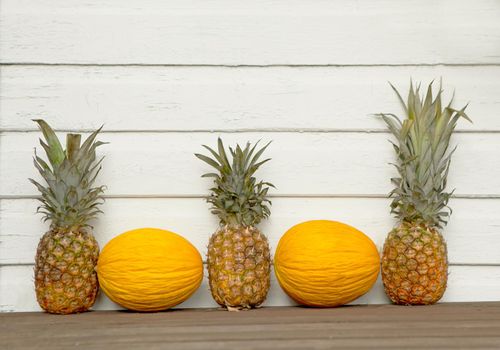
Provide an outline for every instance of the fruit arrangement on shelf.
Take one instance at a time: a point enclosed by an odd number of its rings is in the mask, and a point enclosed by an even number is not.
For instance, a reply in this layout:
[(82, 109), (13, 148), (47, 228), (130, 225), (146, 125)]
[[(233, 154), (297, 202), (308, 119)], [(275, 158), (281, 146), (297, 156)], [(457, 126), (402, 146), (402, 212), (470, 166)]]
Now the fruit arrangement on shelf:
[(68, 134), (66, 140), (66, 149), (64, 150), (56, 134), (44, 120), (35, 120), (42, 132), (45, 140), (40, 139), (40, 143), (47, 155), (48, 163), (38, 156), (35, 151), (34, 163), (45, 182), (45, 186), (34, 180), (29, 179), (41, 193), (40, 202), (37, 212), (44, 215), (44, 221), (51, 221), (50, 229), (40, 240), (35, 258), (35, 288), (37, 300), (41, 308), (50, 313), (67, 314), (87, 311), (94, 304), (98, 290), (98, 283), (95, 269), (99, 253), (99, 247), (91, 232), (90, 220), (95, 218), (101, 212), (99, 206), (102, 202), (103, 185), (94, 187), (94, 182), (101, 168), (102, 159), (96, 159), (96, 148), (105, 143), (95, 140), (101, 129), (96, 130), (81, 145), (81, 134)]
[(384, 113), (380, 114), (396, 140), (393, 144), (397, 157), (396, 167), (399, 175), (391, 180), (395, 187), (390, 195), (393, 199), (390, 210), (398, 219), (399, 223), (388, 235), (384, 245), (382, 259), (382, 277), (386, 293), (393, 303), (408, 305), (433, 304), (440, 300), (446, 289), (448, 273), (447, 246), (440, 230), (446, 224), (451, 211), (447, 206), (452, 192), (446, 192), (447, 178), (452, 155), (455, 149), (450, 149), (450, 139), (458, 120), (464, 118), (470, 121), (463, 108), (459, 110), (452, 108), (450, 103), (443, 107), (441, 102), (442, 88), (433, 98), (432, 83), (428, 86), (425, 96), (421, 98), (419, 88), (414, 89), (412, 83), (406, 104), (398, 92), (391, 84), (403, 107), (407, 117), (402, 121), (393, 114)]
[(269, 143), (258, 150), (256, 143), (253, 147), (249, 142), (243, 149), (238, 144), (234, 149), (229, 147), (230, 160), (221, 139), (219, 137), (216, 151), (207, 146), (203, 146), (211, 153), (212, 158), (201, 154), (196, 154), (197, 157), (214, 168), (217, 173), (208, 173), (202, 176), (214, 179), (214, 186), (207, 201), (212, 205), (212, 213), (218, 216), (220, 223), (220, 228), (210, 238), (208, 248), (207, 261), (211, 294), (218, 304), (230, 310), (248, 309), (258, 307), (265, 301), (270, 285), (270, 251), (267, 238), (256, 226), (271, 213), (268, 205), (272, 203), (267, 199), (268, 189), (274, 186), (267, 182), (257, 181), (254, 175), (258, 168), (271, 159), (259, 160)]
[(189, 298), (200, 286), (203, 276), (203, 264), (201, 256), (195, 247), (184, 238), (177, 234), (165, 230), (150, 228), (144, 228), (126, 232), (110, 240), (103, 249), (100, 255), (97, 268), (100, 286), (107, 296), (116, 303), (128, 309), (138, 311), (159, 311), (168, 309), (181, 303)]
[(274, 264), (276, 276), (282, 288), (293, 300), (303, 305), (317, 307), (333, 307), (349, 303), (368, 292), (376, 281), (380, 270), (380, 263), (379, 254), (375, 245), (369, 237), (351, 226), (338, 222), (323, 220), (313, 220), (296, 225), (288, 230), (281, 238), (275, 253)]
[[(359, 230), (340, 222), (325, 220), (308, 221), (293, 226), (280, 238), (274, 259), (274, 269), (278, 282), (287, 295), (300, 304), (312, 307), (334, 307), (350, 303), (370, 291), (381, 272), (385, 292), (393, 303), (405, 305), (433, 304), (440, 300), (446, 290), (448, 273), (447, 247), (441, 232), (451, 213), (448, 203), (453, 191), (447, 192), (447, 178), (454, 149), (450, 147), (451, 137), (459, 118), (469, 119), (464, 108), (457, 110), (450, 105), (442, 106), (442, 89), (434, 97), (431, 82), (424, 96), (411, 84), (406, 103), (392, 84), (406, 115), (403, 120), (390, 113), (379, 113), (395, 140), (391, 141), (396, 154), (397, 177), (391, 179), (393, 185), (391, 211), (399, 221), (386, 237), (381, 258), (373, 241)], [(200, 253), (192, 244), (180, 235), (161, 229), (145, 228), (128, 231), (111, 239), (100, 253), (89, 222), (99, 216), (105, 187), (94, 185), (104, 159), (96, 157), (96, 149), (105, 143), (96, 140), (101, 128), (91, 133), (82, 144), (80, 134), (67, 134), (65, 150), (54, 131), (45, 121), (36, 119), (45, 140), (39, 139), (49, 161), (42, 160), (35, 151), (34, 164), (45, 183), (30, 179), (41, 194), (37, 212), (43, 214), (45, 221), (50, 221), (50, 229), (40, 240), (36, 253), (34, 274), (36, 298), (41, 308), (49, 313), (62, 314), (78, 313), (89, 310), (95, 302), (99, 287), (111, 300), (127, 309), (144, 312), (167, 310), (185, 301), (196, 292), (203, 280), (204, 268)], [(273, 184), (256, 178), (255, 173), (271, 158), (261, 159), (269, 144), (259, 148), (258, 143), (226, 148), (219, 137), (216, 149), (203, 145), (210, 155), (194, 155), (216, 170), (201, 176), (214, 180), (207, 201), (211, 206), (211, 213), (219, 218), (219, 227), (210, 237), (207, 252), (208, 283), (212, 297), (219, 305), (230, 311), (257, 308), (263, 304), (270, 288), (271, 256), (268, 239), (256, 226), (271, 215), (268, 193)]]

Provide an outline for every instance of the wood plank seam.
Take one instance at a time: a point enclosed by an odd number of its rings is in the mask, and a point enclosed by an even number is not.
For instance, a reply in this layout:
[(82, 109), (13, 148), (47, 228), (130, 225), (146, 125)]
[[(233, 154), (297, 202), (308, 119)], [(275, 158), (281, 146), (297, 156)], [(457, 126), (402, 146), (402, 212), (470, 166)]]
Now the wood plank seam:
[[(335, 198), (356, 199), (354, 198), (365, 199), (387, 199), (389, 198), (387, 194), (269, 194), (268, 198), (294, 198), (298, 199), (303, 198), (314, 199)], [(103, 198), (108, 199), (207, 199), (207, 195), (197, 194), (190, 195), (190, 194), (183, 195), (177, 194), (115, 194), (113, 195), (103, 195)], [(491, 199), (495, 200), (500, 198), (500, 194), (457, 194), (451, 196), (451, 198), (458, 199), (478, 199), (482, 200)], [(37, 195), (10, 195), (0, 194), (0, 200), (33, 199), (38, 199), (41, 197)]]
[(364, 64), (360, 63), (352, 64), (285, 64), (281, 63), (271, 64), (183, 64), (161, 63), (98, 63), (94, 62), (82, 63), (62, 63), (40, 62), (0, 62), (0, 66), (51, 66), (74, 67), (162, 67), (209, 67), (232, 68), (306, 68), (347, 67), (491, 67), (500, 66), (500, 62), (454, 63), (441, 62), (435, 63), (396, 63), (392, 64), (388, 63), (382, 63)]
[[(134, 134), (141, 133), (145, 134), (150, 133), (158, 134), (167, 133), (247, 133), (295, 133), (304, 134), (306, 133), (315, 134), (343, 133), (350, 134), (365, 133), (370, 134), (374, 133), (379, 134), (391, 134), (386, 128), (382, 129), (333, 129), (329, 128), (319, 129), (314, 128), (310, 129), (298, 128), (244, 128), (240, 129), (112, 129), (102, 130), (101, 134), (122, 134), (132, 133)], [(38, 133), (40, 129), (32, 128), (0, 128), (0, 134), (17, 133)], [(494, 129), (481, 129), (479, 130), (457, 130), (453, 132), (456, 134), (499, 134), (500, 130)], [(54, 128), (54, 132), (65, 132), (90, 133), (95, 130), (87, 129), (60, 129)]]
[[(495, 267), (500, 266), (500, 263), (449, 263), (448, 266), (463, 266), (470, 267), (468, 266), (475, 267)], [(34, 266), (34, 263), (0, 263), (0, 267), (9, 266), (9, 267), (14, 266), (14, 267), (19, 266)], [(203, 264), (206, 265), (206, 260), (203, 260)], [(271, 263), (272, 267), (274, 264), (272, 261)]]

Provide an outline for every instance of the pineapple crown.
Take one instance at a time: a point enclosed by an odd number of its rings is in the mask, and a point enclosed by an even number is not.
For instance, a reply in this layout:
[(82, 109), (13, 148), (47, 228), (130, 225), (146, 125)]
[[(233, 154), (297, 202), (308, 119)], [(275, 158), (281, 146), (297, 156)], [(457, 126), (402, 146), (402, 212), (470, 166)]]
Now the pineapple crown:
[(60, 142), (52, 128), (43, 120), (34, 120), (38, 125), (44, 136), (46, 143), (40, 138), (40, 143), (46, 153), (49, 163), (38, 156), (35, 148), (34, 164), (45, 181), (47, 186), (42, 185), (33, 179), (29, 179), (41, 193), (40, 204), (36, 212), (44, 214), (44, 221), (51, 220), (51, 227), (57, 227), (68, 228), (88, 226), (87, 222), (102, 212), (99, 207), (103, 202), (102, 194), (105, 186), (93, 187), (94, 182), (101, 169), (101, 163), (103, 158), (96, 160), (96, 148), (106, 143), (94, 140), (102, 127), (95, 131), (81, 144), (81, 134), (68, 134), (66, 140), (66, 150), (63, 150)]
[(397, 142), (391, 142), (397, 155), (397, 161), (395, 165), (400, 177), (391, 178), (391, 182), (395, 185), (389, 196), (393, 198), (390, 211), (403, 221), (417, 222), (431, 226), (440, 227), (446, 224), (451, 211), (447, 204), (453, 192), (445, 192), (451, 157), (457, 147), (450, 149), (449, 145), (451, 135), (460, 116), (470, 121), (464, 111), (467, 105), (458, 111), (451, 107), (454, 98), (443, 109), (441, 101), (442, 90), (440, 85), (438, 94), (433, 98), (432, 87), (433, 81), (429, 85), (425, 96), (420, 97), (420, 84), (414, 89), (412, 81), (406, 104), (396, 89), (391, 83), (392, 88), (396, 93), (406, 113), (406, 119), (402, 122), (395, 114), (385, 113), (377, 114), (383, 118)]
[(211, 188), (211, 193), (207, 200), (212, 206), (212, 213), (218, 216), (221, 224), (236, 226), (252, 226), (259, 223), (263, 218), (267, 218), (271, 214), (268, 205), (272, 203), (266, 198), (269, 187), (274, 187), (271, 183), (260, 181), (259, 183), (253, 175), (259, 167), (271, 159), (258, 160), (270, 143), (269, 143), (256, 152), (257, 142), (253, 147), (248, 142), (243, 150), (238, 144), (235, 149), (228, 147), (233, 162), (231, 164), (228, 158), (222, 140), (218, 138), (218, 152), (207, 146), (202, 145), (212, 154), (213, 158), (200, 154), (194, 155), (216, 169), (218, 173), (208, 173), (201, 176), (214, 178), (215, 187)]

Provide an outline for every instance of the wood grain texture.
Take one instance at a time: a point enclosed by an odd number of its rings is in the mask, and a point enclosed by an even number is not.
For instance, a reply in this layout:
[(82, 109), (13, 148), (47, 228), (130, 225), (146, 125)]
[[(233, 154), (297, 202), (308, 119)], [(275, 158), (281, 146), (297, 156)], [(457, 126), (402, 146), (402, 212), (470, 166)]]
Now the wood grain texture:
[[(125, 346), (137, 349), (275, 349), (324, 349), (339, 348), (374, 349), (418, 349), (422, 348), (443, 349), (459, 348), (476, 349), (495, 349), (500, 343), (498, 318), (500, 313), (499, 303), (444, 304), (427, 307), (368, 306), (346, 307), (331, 309), (282, 308), (268, 308), (237, 313), (214, 310), (180, 310), (149, 314), (108, 312), (97, 312), (63, 317), (38, 313), (14, 313), (2, 315), (0, 342), (9, 348), (38, 349), (65, 349), (76, 345), (89, 349), (120, 349)], [(91, 336), (82, 337), (82, 332)]]
[[(0, 294), (2, 298), (0, 305), (0, 312), (11, 311), (42, 311), (37, 303), (34, 289), (33, 274), (33, 266), (0, 266)], [(207, 278), (205, 276), (202, 284), (198, 290), (185, 303), (181, 304), (184, 307), (217, 307), (217, 305), (210, 295)], [(94, 309), (109, 310), (117, 310), (122, 308), (113, 302), (101, 291), (97, 299)]]
[[(48, 228), (35, 213), (37, 192), (26, 178), (38, 178), (31, 161), (39, 135), (30, 119), (43, 117), (59, 130), (88, 131), (105, 123), (102, 140), (111, 142), (99, 150), (106, 157), (100, 181), (108, 185), (105, 213), (94, 226), (101, 247), (114, 236), (132, 228), (149, 226), (162, 227), (184, 235), (204, 254), (207, 240), (218, 224), (203, 199), (212, 183), (199, 177), (209, 169), (192, 155), (203, 150), (201, 144), (213, 145), (220, 134), (227, 143), (274, 140), (267, 153), (273, 160), (258, 175), (274, 183), (272, 218), (260, 227), (268, 235), (273, 249), (286, 229), (301, 221), (323, 218), (346, 222), (366, 232), (380, 248), (394, 222), (389, 213), (390, 177), (396, 173), (388, 163), (395, 159), (382, 121), (368, 115), (379, 112), (401, 112), (398, 100), (386, 82), (391, 81), (405, 94), (410, 78), (425, 83), (443, 77), (446, 99), (456, 89), (456, 107), (471, 101), (468, 112), (475, 123), (460, 122), (453, 143), (458, 145), (451, 167), (449, 186), (459, 198), (452, 198), (453, 216), (445, 230), (451, 263), (449, 285), (444, 301), (500, 300), (500, 186), (497, 178), (500, 173), (500, 117), (500, 2), (493, 0), (413, 0), (349, 1), (259, 0), (251, 2), (184, 0), (119, 0), (0, 0), (0, 215), (0, 311), (39, 310), (34, 296), (31, 264), (40, 235)], [(395, 323), (382, 323), (379, 314), (376, 325), (365, 324), (366, 338), (355, 335), (341, 323), (312, 331), (306, 320), (295, 328), (308, 330), (285, 344), (281, 339), (298, 333), (292, 329), (268, 328), (276, 337), (262, 342), (251, 340), (252, 332), (267, 332), (258, 327), (245, 333), (248, 347), (323, 348), (325, 336), (344, 334), (332, 345), (371, 347), (375, 339), (382, 348), (401, 348), (407, 345), (445, 347), (460, 326), (459, 344), (486, 348), (498, 345), (493, 324), (465, 323), (447, 329), (448, 321), (442, 318), (442, 326), (422, 327), (421, 323), (408, 326), (413, 332), (394, 333)], [(172, 345), (197, 348), (208, 333), (214, 347), (239, 348), (240, 334), (222, 343), (217, 328), (187, 343), (183, 335), (170, 333)], [(76, 343), (71, 332), (61, 343), (61, 348), (83, 344), (87, 349), (117, 341), (126, 328), (89, 338), (88, 343)], [(201, 289), (183, 307), (214, 307), (205, 282)], [(372, 291), (355, 303), (387, 303), (380, 280)], [(266, 305), (292, 305), (275, 281)], [(107, 298), (101, 296), (96, 309), (117, 309)], [(135, 344), (132, 337), (149, 329), (145, 326), (123, 339), (123, 344)], [(453, 320), (464, 317), (459, 311), (441, 310), (457, 314)], [(151, 333), (150, 349), (159, 337)]]
[(121, 349), (128, 346), (137, 349), (319, 349), (345, 348), (368, 349), (420, 349), (424, 348), (441, 349), (463, 348), (470, 349), (496, 349), (500, 343), (500, 307), (498, 303), (450, 303), (425, 307), (377, 306), (344, 307), (331, 309), (283, 308), (269, 308), (233, 313), (211, 309), (178, 310), (160, 313), (93, 312), (63, 317), (39, 313), (13, 313), (0, 315), (0, 343), (7, 348), (40, 349), (65, 349), (79, 346), (86, 349)]
[(273, 67), (266, 68), (188, 67), (98, 67), (31, 66), (2, 66), (1, 70), (0, 89), (0, 127), (6, 130), (19, 129), (32, 130), (37, 129), (31, 119), (43, 117), (59, 129), (88, 130), (104, 125), (106, 130), (194, 131), (205, 130), (331, 130), (387, 130), (381, 120), (370, 115), (381, 111), (402, 114), (401, 108), (387, 81), (396, 85), (404, 96), (407, 92), (410, 77), (425, 84), (434, 79), (443, 79), (446, 100), (456, 91), (454, 106), (460, 108), (470, 101), (467, 111), (474, 123), (459, 123), (456, 130), (477, 131), (500, 131), (498, 108), (500, 101), (500, 66), (450, 67)]
[[(101, 247), (116, 235), (135, 228), (146, 227), (157, 227), (167, 229), (187, 237), (205, 257), (208, 239), (217, 227), (217, 220), (209, 212), (209, 205), (201, 199), (190, 199), (108, 199), (103, 207), (104, 213), (95, 224), (94, 233)], [(272, 217), (260, 226), (269, 239), (272, 253), (277, 246), (279, 239), (289, 228), (301, 222), (314, 219), (326, 219), (344, 222), (357, 228), (370, 236), (381, 252), (386, 235), (395, 223), (389, 212), (389, 200), (374, 198), (273, 198)], [(450, 262), (454, 264), (500, 264), (500, 255), (498, 249), (500, 242), (499, 225), (500, 200), (454, 199), (450, 203), (454, 211), (449, 224), (443, 231), (447, 240)], [(42, 223), (40, 215), (34, 215), (37, 204), (36, 200), (0, 200), (0, 264), (26, 264), (33, 263), (38, 242), (43, 233), (48, 229), (48, 225)]]
[(342, 348), (371, 349), (450, 349), (455, 348), (478, 349), (496, 349), (500, 343), (498, 314), (500, 308), (497, 303), (459, 303), (415, 308), (391, 306), (362, 306), (331, 309), (281, 308), (268, 308), (240, 313), (231, 313), (214, 310), (181, 310), (150, 314), (111, 312), (97, 312), (63, 317), (38, 313), (15, 313), (2, 315), (0, 343), (10, 348), (37, 349), (64, 349), (79, 346), (89, 349), (121, 349), (125, 346), (137, 349), (323, 349)]
[[(500, 290), (500, 266), (449, 266), (449, 277), (447, 290), (441, 302), (456, 302), (469, 301), (473, 298), (477, 301), (497, 301)], [(33, 286), (33, 266), (0, 266), (0, 293), (2, 297), (0, 305), (0, 312), (13, 311), (39, 311), (40, 309), (37, 303)], [(208, 281), (206, 272), (202, 285), (192, 297), (184, 303), (178, 306), (179, 308), (208, 307), (217, 307), (211, 296), (208, 287)], [(264, 306), (288, 306), (296, 304), (280, 289), (273, 272), (271, 282), (271, 288)], [(381, 277), (367, 294), (352, 302), (352, 304), (385, 304), (389, 302), (384, 292)], [(98, 310), (115, 310), (121, 308), (108, 299), (105, 294), (101, 293), (93, 309)]]
[(463, 348), (470, 349), (496, 349), (500, 343), (498, 318), (500, 313), (499, 303), (451, 303), (418, 308), (395, 306), (363, 306), (328, 309), (284, 308), (268, 308), (237, 313), (232, 313), (211, 309), (180, 310), (149, 314), (114, 312), (96, 312), (62, 317), (39, 313), (13, 313), (0, 315), (0, 343), (9, 348), (38, 349), (65, 349), (78, 346), (88, 349), (121, 349), (128, 346), (137, 349), (324, 349), (341, 348), (372, 349), (420, 349), (424, 348), (441, 349)]
[[(388, 141), (389, 135), (385, 134), (344, 133), (338, 134), (311, 133), (247, 133), (223, 135), (227, 145), (238, 142), (243, 144), (247, 141), (274, 141), (265, 153), (272, 161), (259, 170), (258, 177), (274, 183), (277, 189), (269, 192), (275, 195), (364, 195), (368, 194), (385, 195), (391, 190), (390, 178), (395, 175), (395, 171), (389, 163), (394, 161), (393, 149)], [(102, 135), (100, 139), (110, 143), (100, 148), (100, 154), (106, 155), (100, 181), (108, 186), (107, 195), (207, 195), (212, 181), (200, 178), (201, 174), (211, 171), (209, 167), (193, 156), (195, 152), (203, 152), (202, 144), (216, 146), (217, 133), (114, 133)], [(500, 171), (500, 158), (497, 154), (500, 147), (500, 137), (495, 134), (457, 134), (452, 141), (458, 148), (454, 155), (449, 177), (450, 189), (456, 188), (456, 195), (500, 195), (500, 187), (494, 173)], [(2, 176), (0, 195), (36, 195), (36, 189), (26, 178), (38, 177), (32, 163), (33, 149), (38, 143), (38, 133), (8, 133), (0, 135), (0, 168)]]
[[(0, 312), (13, 311), (42, 311), (37, 303), (35, 292), (33, 286), (33, 266), (0, 266), (0, 294), (2, 298), (0, 305)], [(219, 307), (213, 299), (210, 293), (208, 283), (208, 273), (205, 268), (203, 281), (198, 290), (186, 301), (175, 308), (180, 308)], [(265, 305), (271, 306), (296, 305), (280, 288), (273, 272), (271, 283), (273, 286), (269, 292)], [(99, 294), (93, 309), (100, 310), (119, 310), (123, 308), (113, 302), (101, 291)], [(387, 302), (382, 288), (375, 288), (370, 295), (366, 295), (358, 300), (359, 303), (366, 304), (368, 300), (375, 298), (379, 303), (383, 303)], [(381, 286), (380, 277), (377, 283)]]
[(442, 63), (463, 64), (500, 63), (500, 3), (494, 0), (452, 1), (415, 0), (402, 2), (397, 0), (371, 1), (299, 1), (283, 2), (264, 0), (242, 3), (228, 0), (206, 1), (129, 1), (57, 1), (3, 0), (0, 15), (0, 47), (2, 63), (28, 63), (169, 64), (262, 65), (277, 64), (320, 65), (337, 64), (431, 64)]

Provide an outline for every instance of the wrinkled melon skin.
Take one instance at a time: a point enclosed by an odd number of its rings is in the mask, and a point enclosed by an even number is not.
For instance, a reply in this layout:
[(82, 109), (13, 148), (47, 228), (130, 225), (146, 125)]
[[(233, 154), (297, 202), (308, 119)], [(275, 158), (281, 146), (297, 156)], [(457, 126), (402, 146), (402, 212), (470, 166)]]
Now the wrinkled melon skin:
[(97, 266), (98, 277), (101, 288), (112, 301), (130, 310), (149, 312), (166, 310), (188, 299), (200, 286), (203, 276), (203, 265), (200, 253), (191, 243), (179, 235), (168, 231), (151, 228), (144, 228), (126, 232), (114, 238), (105, 246), (100, 255)]
[(276, 277), (284, 291), (293, 299), (300, 304), (313, 307), (334, 307), (349, 303), (368, 292), (376, 281), (380, 270), (380, 259), (378, 251), (371, 239), (357, 229), (342, 223), (324, 220), (317, 220), (301, 223), (288, 230), (280, 240), (275, 255), (274, 264)]

